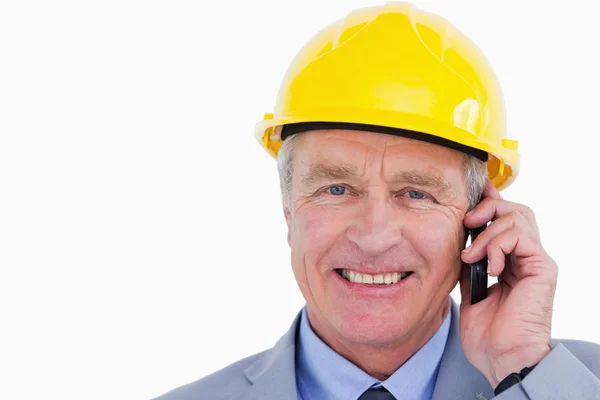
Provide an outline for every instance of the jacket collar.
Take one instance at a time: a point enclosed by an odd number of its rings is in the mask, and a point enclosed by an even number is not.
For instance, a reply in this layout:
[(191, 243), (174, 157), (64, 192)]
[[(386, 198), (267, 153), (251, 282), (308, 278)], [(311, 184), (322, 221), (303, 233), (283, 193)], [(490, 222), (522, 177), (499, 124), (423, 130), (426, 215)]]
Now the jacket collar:
[(460, 334), (460, 307), (451, 297), (451, 325), (448, 338), (444, 352), (442, 357), (434, 390), (432, 400), (456, 399), (475, 400), (486, 400), (494, 398), (493, 389), (489, 384), (486, 378), (469, 362), (464, 353), (462, 348)]
[(295, 347), (301, 314), (299, 312), (287, 333), (276, 343), (274, 347), (258, 360), (247, 368), (244, 372), (247, 379), (253, 384), (239, 399), (248, 400), (297, 400), (297, 391), (295, 375)]

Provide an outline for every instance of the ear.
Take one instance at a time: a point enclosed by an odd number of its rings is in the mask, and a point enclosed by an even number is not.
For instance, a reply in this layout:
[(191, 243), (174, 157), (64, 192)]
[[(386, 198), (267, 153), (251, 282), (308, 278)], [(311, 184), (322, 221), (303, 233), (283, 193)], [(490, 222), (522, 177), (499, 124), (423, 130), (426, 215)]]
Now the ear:
[(284, 205), (283, 210), (284, 214), (288, 230), (287, 237), (288, 245), (292, 246), (291, 245), (291, 214), (290, 210), (286, 207)]

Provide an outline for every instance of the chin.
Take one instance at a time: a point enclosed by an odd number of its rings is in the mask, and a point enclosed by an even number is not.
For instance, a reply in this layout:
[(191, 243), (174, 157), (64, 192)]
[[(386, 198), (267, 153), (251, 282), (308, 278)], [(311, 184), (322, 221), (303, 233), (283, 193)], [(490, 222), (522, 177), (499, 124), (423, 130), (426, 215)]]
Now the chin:
[(357, 310), (350, 307), (342, 307), (335, 311), (333, 319), (340, 334), (348, 340), (358, 343), (383, 346), (387, 343), (392, 344), (399, 341), (407, 340), (411, 333), (418, 329), (421, 319), (415, 314), (414, 310), (393, 308), (395, 309), (380, 309)]

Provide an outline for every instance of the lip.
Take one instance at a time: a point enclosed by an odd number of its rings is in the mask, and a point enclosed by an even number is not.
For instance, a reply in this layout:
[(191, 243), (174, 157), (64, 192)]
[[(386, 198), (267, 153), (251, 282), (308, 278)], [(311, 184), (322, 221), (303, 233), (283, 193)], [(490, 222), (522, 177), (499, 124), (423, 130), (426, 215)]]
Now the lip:
[(405, 269), (397, 270), (381, 271), (367, 270), (369, 271), (356, 269), (342, 268), (337, 268), (333, 270), (336, 271), (344, 269), (347, 269), (348, 271), (352, 271), (356, 273), (372, 275), (373, 276), (380, 274), (384, 275), (389, 273), (390, 274), (397, 272), (397, 273), (408, 272), (415, 272), (410, 270)]
[(334, 284), (338, 287), (357, 297), (373, 297), (377, 298), (396, 297), (401, 293), (406, 291), (412, 287), (415, 281), (414, 277), (414, 273), (394, 284), (361, 284), (349, 281), (344, 278), (334, 270), (332, 271)]

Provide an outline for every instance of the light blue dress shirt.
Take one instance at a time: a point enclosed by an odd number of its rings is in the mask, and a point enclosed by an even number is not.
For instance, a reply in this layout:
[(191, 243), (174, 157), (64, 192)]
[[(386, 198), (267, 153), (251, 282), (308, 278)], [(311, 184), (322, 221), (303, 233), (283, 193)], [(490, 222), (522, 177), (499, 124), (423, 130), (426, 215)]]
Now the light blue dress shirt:
[(432, 395), (440, 362), (446, 343), (450, 326), (450, 311), (439, 329), (430, 340), (386, 380), (382, 382), (370, 376), (355, 365), (334, 351), (315, 334), (311, 328), (305, 306), (302, 311), (299, 333), (296, 350), (296, 377), (298, 396), (298, 400), (357, 400), (359, 396), (371, 387), (383, 386), (399, 400), (411, 399), (430, 400)]

